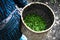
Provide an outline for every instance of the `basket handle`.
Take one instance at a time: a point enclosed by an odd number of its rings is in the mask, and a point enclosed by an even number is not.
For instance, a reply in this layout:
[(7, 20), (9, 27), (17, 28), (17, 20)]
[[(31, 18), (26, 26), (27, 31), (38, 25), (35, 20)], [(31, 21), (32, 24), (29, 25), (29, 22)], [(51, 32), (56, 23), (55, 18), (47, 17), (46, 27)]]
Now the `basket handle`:
[(24, 8), (19, 8), (17, 5), (16, 7), (18, 11), (19, 9), (19, 13), (21, 17), (22, 15), (22, 9)]

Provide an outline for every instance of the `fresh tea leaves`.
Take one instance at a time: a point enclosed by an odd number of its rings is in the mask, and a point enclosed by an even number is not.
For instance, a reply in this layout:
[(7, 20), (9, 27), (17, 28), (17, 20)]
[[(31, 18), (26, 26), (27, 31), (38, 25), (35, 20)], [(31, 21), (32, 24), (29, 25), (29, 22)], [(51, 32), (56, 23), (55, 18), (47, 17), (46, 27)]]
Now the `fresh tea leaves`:
[(27, 26), (31, 28), (32, 30), (37, 31), (41, 31), (46, 29), (46, 22), (42, 17), (35, 14), (28, 14), (24, 19), (25, 22)]

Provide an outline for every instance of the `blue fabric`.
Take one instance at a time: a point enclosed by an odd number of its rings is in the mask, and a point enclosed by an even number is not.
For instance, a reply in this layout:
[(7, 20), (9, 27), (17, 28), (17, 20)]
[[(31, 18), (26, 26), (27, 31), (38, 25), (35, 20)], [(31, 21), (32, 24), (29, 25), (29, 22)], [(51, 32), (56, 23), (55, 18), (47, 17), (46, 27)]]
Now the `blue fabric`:
[(13, 1), (14, 0), (0, 0), (1, 2), (0, 8), (1, 14), (0, 12), (1, 17), (0, 18), (0, 22), (4, 19), (8, 17), (11, 12), (16, 9), (15, 5)]
[[(0, 40), (18, 40), (21, 36), (22, 35), (21, 31), (20, 27), (21, 29), (21, 24), (20, 26), (21, 23), (20, 16), (18, 12), (19, 11), (14, 9), (16, 9), (15, 5), (16, 5), (14, 1), (12, 0), (0, 0), (0, 27), (1, 29), (3, 27), (3, 28), (4, 29), (0, 30)], [(27, 3), (28, 2), (24, 0), (20, 0), (18, 1), (22, 4), (21, 7), (23, 5), (24, 7)], [(3, 22), (4, 23), (4, 27), (3, 26)], [(15, 12), (14, 13), (14, 11), (15, 11)], [(9, 18), (10, 18), (10, 19), (9, 20)]]
[(25, 0), (14, 0), (14, 1), (18, 6), (19, 7), (24, 7), (28, 2)]
[(21, 36), (22, 35), (20, 29), (19, 30), (20, 21), (19, 23), (20, 19), (20, 15), (16, 13), (18, 13), (16, 10), (15, 13), (13, 13), (11, 18), (7, 24), (6, 24), (4, 29), (0, 30), (0, 37), (1, 39), (0, 40), (18, 40)]

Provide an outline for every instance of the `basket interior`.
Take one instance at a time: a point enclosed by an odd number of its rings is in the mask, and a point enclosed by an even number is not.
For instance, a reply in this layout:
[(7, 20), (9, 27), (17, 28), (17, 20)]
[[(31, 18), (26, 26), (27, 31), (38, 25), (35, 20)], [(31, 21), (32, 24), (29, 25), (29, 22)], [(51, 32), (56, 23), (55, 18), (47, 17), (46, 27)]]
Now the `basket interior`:
[(46, 22), (47, 26), (46, 28), (48, 29), (48, 28), (52, 26), (50, 25), (52, 25), (54, 20), (54, 16), (50, 9), (46, 6), (41, 4), (31, 4), (31, 5), (25, 8), (23, 12), (23, 16), (22, 14), (23, 18), (24, 19), (27, 14), (32, 13), (36, 13), (36, 15), (38, 15), (42, 17)]

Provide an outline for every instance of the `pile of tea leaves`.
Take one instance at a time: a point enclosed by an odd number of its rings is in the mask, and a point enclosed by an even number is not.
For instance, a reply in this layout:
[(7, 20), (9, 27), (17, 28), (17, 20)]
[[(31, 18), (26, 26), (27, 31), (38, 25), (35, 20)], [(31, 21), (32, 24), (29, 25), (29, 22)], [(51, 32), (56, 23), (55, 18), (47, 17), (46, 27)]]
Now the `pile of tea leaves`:
[(24, 21), (28, 27), (35, 31), (41, 31), (46, 29), (46, 22), (42, 17), (32, 13), (33, 14), (27, 14), (27, 15), (24, 19)]

